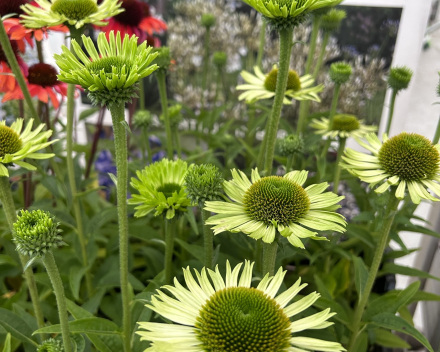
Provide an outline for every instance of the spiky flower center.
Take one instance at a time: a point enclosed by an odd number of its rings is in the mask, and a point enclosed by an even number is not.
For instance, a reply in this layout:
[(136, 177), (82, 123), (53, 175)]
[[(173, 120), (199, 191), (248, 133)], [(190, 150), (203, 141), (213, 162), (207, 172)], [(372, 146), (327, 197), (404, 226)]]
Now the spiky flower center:
[(333, 124), (331, 127), (332, 130), (341, 131), (345, 131), (350, 132), (356, 130), (360, 128), (360, 123), (356, 116), (350, 115), (341, 115), (343, 114), (334, 116), (334, 119)]
[[(293, 70), (289, 70), (287, 83), (286, 86), (286, 90), (289, 90), (298, 91), (301, 89), (301, 85), (300, 78), (297, 72)], [(278, 75), (278, 68), (273, 68), (270, 72), (266, 77), (264, 84), (265, 88), (270, 91), (275, 92), (276, 90), (277, 81)]]
[(77, 21), (82, 20), (86, 18), (92, 14), (98, 12), (98, 6), (94, 1), (90, 0), (56, 0), (51, 7), (51, 11), (63, 15), (68, 19)]
[(276, 301), (266, 295), (261, 291), (253, 288), (233, 287), (221, 290), (212, 295), (202, 308), (197, 319), (196, 328), (197, 337), (202, 343), (202, 349), (207, 352), (285, 352), (289, 349), (290, 330), (290, 321)]
[(22, 147), (22, 141), (17, 133), (9, 127), (0, 124), (0, 157), (3, 157), (8, 154), (13, 154), (19, 151)]
[(19, 17), (17, 16), (23, 13), (23, 12), (20, 7), (20, 6), (25, 4), (29, 1), (25, 0), (1, 0), (0, 3), (0, 17), (2, 17), (9, 14), (14, 13), (17, 15), (13, 17)]
[(114, 17), (115, 20), (125, 25), (137, 27), (143, 19), (143, 18), (150, 15), (150, 12), (148, 4), (145, 4), (137, 0), (124, 0), (121, 2), (121, 6), (125, 11), (120, 13)]
[(400, 179), (406, 181), (419, 181), (423, 179), (429, 179), (435, 176), (439, 170), (440, 156), (438, 151), (427, 138), (417, 134), (404, 132), (394, 137), (385, 142), (379, 151), (379, 161), (386, 172), (392, 176), (399, 176)]
[(251, 218), (257, 221), (262, 221), (269, 224), (275, 221), (279, 224), (286, 226), (291, 223), (296, 221), (306, 214), (310, 206), (310, 201), (308, 196), (304, 189), (298, 184), (283, 177), (275, 176), (269, 176), (261, 179), (253, 184), (246, 192), (244, 196), (244, 200), (245, 210)]
[(58, 82), (56, 69), (52, 66), (48, 64), (43, 63), (39, 63), (29, 67), (29, 71), (28, 78), (29, 83), (34, 84), (45, 87), (48, 86), (54, 86)]
[(166, 198), (171, 197), (172, 197), (173, 193), (175, 192), (179, 193), (181, 191), (182, 187), (181, 185), (174, 183), (166, 183), (168, 184), (164, 184), (157, 188), (157, 191), (162, 193), (164, 194)]
[[(292, 4), (292, 0), (274, 0), (272, 1), (266, 0), (266, 4), (267, 4), (271, 2), (275, 5), (279, 5), (278, 6), (280, 9), (284, 7), (285, 6), (287, 6), (288, 9), (290, 9)], [(302, 2), (302, 0), (301, 0), (298, 2)]]

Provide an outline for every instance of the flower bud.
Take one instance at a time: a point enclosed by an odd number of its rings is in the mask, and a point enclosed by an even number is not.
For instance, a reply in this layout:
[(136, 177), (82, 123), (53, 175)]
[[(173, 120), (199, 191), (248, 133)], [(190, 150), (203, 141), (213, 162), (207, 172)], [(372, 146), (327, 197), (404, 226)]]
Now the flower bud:
[(352, 71), (350, 64), (343, 62), (338, 62), (332, 64), (329, 72), (330, 78), (335, 84), (337, 84), (341, 85), (347, 83), (351, 77)]
[(338, 30), (342, 21), (342, 20), (346, 18), (346, 12), (342, 10), (331, 9), (328, 13), (322, 16), (320, 25), (322, 30), (325, 32), (330, 33), (334, 32)]
[(203, 14), (201, 18), (201, 23), (203, 27), (209, 28), (216, 24), (216, 19), (214, 15), (213, 14), (205, 13), (207, 14)]
[(405, 66), (400, 66), (402, 67), (394, 67), (390, 69), (390, 72), (388, 78), (388, 86), (394, 90), (398, 92), (402, 90), (407, 89), (410, 83), (413, 74), (412, 70)]
[(171, 64), (171, 60), (172, 61), (169, 47), (162, 46), (162, 47), (154, 49), (152, 53), (158, 53), (158, 55), (154, 61), (153, 60), (153, 64), (157, 64), (159, 66), (158, 70), (167, 70)]
[(279, 150), (281, 155), (284, 156), (290, 156), (296, 153), (302, 153), (304, 150), (304, 142), (302, 137), (294, 134), (292, 134), (287, 136), (279, 141)]
[(196, 165), (188, 170), (185, 180), (186, 192), (193, 203), (197, 203), (200, 207), (207, 201), (215, 201), (220, 199), (223, 192), (222, 185), (224, 180), (218, 168), (211, 164), (204, 164), (200, 165)]
[(56, 340), (53, 338), (48, 338), (50, 339), (44, 341), (42, 344), (37, 347), (37, 352), (64, 352), (64, 349), (61, 342), (62, 341)]
[(134, 123), (136, 127), (141, 128), (148, 128), (152, 123), (152, 118), (151, 113), (147, 110), (138, 110), (134, 115)]
[(213, 62), (214, 64), (217, 68), (221, 68), (226, 65), (227, 61), (227, 54), (224, 52), (222, 51), (218, 51), (213, 54)]

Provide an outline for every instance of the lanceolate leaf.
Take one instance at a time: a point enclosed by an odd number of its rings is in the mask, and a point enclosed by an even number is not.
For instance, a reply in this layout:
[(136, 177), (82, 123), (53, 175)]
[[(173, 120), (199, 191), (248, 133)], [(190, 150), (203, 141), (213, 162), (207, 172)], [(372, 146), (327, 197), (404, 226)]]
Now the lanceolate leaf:
[(27, 325), (25, 321), (16, 314), (4, 308), (0, 308), (0, 325), (15, 338), (24, 343), (36, 346), (38, 346), (37, 342), (36, 342), (32, 336), (32, 332), (31, 328)]
[(383, 329), (377, 329), (375, 332), (375, 343), (385, 347), (396, 348), (410, 348), (411, 346), (405, 341), (391, 332)]
[(440, 278), (439, 278), (428, 273), (424, 271), (409, 267), (403, 266), (398, 265), (393, 263), (386, 263), (383, 268), (379, 274), (383, 275), (386, 274), (399, 274), (409, 276), (413, 276), (423, 278), (428, 278), (440, 281)]
[[(84, 333), (88, 334), (109, 335), (120, 335), (121, 333), (117, 325), (109, 320), (106, 319), (93, 317), (94, 318), (85, 318), (76, 320), (69, 322), (69, 328), (71, 333)], [(33, 335), (41, 333), (61, 333), (61, 325), (59, 324), (50, 326), (44, 327), (34, 332)]]
[(358, 257), (353, 257), (353, 261), (355, 269), (355, 284), (359, 299), (360, 300), (368, 278), (368, 269), (365, 264), (362, 258)]

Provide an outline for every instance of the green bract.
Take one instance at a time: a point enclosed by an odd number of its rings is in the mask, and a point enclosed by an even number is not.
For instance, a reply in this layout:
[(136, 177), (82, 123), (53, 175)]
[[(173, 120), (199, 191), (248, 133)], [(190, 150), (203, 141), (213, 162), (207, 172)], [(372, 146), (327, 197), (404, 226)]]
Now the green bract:
[(124, 11), (121, 7), (121, 2), (118, 0), (104, 0), (101, 4), (97, 5), (97, 0), (36, 0), (37, 7), (30, 4), (23, 5), (22, 8), (25, 14), (21, 15), (22, 23), (29, 28), (36, 28), (49, 27), (61, 24), (73, 26), (76, 28), (80, 28), (89, 23), (99, 26), (103, 26), (107, 24), (106, 19), (114, 16)]
[(140, 194), (133, 194), (131, 199), (129, 200), (129, 204), (140, 204), (136, 209), (135, 217), (143, 217), (155, 209), (155, 217), (166, 211), (166, 219), (172, 219), (177, 214), (183, 214), (191, 204), (185, 189), (184, 184), (185, 176), (188, 170), (187, 163), (181, 160), (172, 161), (164, 159), (146, 167), (144, 170), (136, 172), (137, 178), (132, 178), (131, 186), (137, 190)]
[(307, 181), (307, 171), (294, 171), (287, 173), (284, 177), (270, 176), (261, 178), (257, 170), (252, 170), (251, 182), (243, 172), (233, 169), (232, 174), (233, 180), (223, 183), (224, 192), (232, 201), (207, 201), (204, 209), (218, 214), (211, 217), (206, 221), (206, 225), (213, 225), (215, 235), (224, 231), (237, 232), (242, 232), (257, 240), (261, 239), (267, 243), (271, 243), (275, 240), (276, 230), (294, 246), (304, 248), (301, 238), (326, 239), (318, 236), (315, 230), (345, 232), (346, 223), (344, 217), (334, 211), (341, 206), (337, 203), (345, 197), (339, 197), (333, 193), (324, 191), (328, 188), (328, 183), (315, 184), (303, 189), (302, 185)]
[(334, 83), (339, 84), (339, 85), (344, 84), (349, 81), (350, 78), (352, 73), (352, 68), (349, 63), (341, 62), (336, 62), (331, 65), (329, 73), (330, 78)]
[(246, 3), (262, 14), (265, 18), (275, 29), (279, 30), (285, 28), (297, 26), (306, 19), (306, 15), (312, 11), (325, 7), (333, 5), (340, 2), (340, 0), (242, 0)]
[(50, 339), (44, 341), (42, 344), (37, 347), (37, 352), (63, 352), (64, 350), (61, 341), (56, 340), (52, 338), (48, 338)]
[(310, 125), (312, 128), (316, 129), (316, 134), (320, 134), (324, 137), (328, 137), (333, 138), (337, 137), (346, 138), (352, 137), (357, 138), (363, 138), (366, 134), (377, 131), (377, 126), (372, 126), (364, 125), (362, 120), (358, 120), (356, 116), (352, 115), (340, 114), (334, 116), (333, 124), (331, 126), (329, 119), (324, 117), (320, 119), (313, 119)]
[(48, 212), (37, 210), (32, 211), (22, 210), (20, 215), (18, 215), (17, 220), (13, 225), (13, 237), (17, 251), (32, 258), (35, 257), (43, 257), (50, 249), (66, 245), (60, 233), (63, 231), (58, 228), (60, 223), (55, 222), (55, 218)]
[[(225, 351), (236, 352), (284, 352), (317, 351), (340, 352), (345, 350), (339, 343), (302, 336), (306, 330), (322, 330), (334, 324), (328, 320), (336, 314), (327, 309), (311, 315), (304, 312), (319, 299), (320, 294), (313, 292), (298, 300), (293, 299), (308, 284), (301, 284), (301, 278), (282, 293), (278, 295), (286, 273), (281, 267), (272, 278), (268, 274), (253, 288), (253, 263), (246, 261), (240, 276), (241, 263), (232, 269), (228, 261), (226, 265), (226, 279), (223, 278), (217, 266), (215, 271), (203, 268), (200, 274), (196, 269), (197, 282), (189, 268), (183, 269), (186, 285), (189, 289), (184, 288), (175, 278), (175, 286), (165, 286), (167, 295), (159, 289), (147, 307), (174, 323), (139, 322), (140, 329), (145, 330), (137, 332), (143, 340), (152, 342), (148, 352), (173, 352), (180, 351), (203, 352)], [(169, 292), (175, 297), (170, 297)], [(175, 337), (170, 339), (170, 334)]]
[(36, 170), (35, 166), (23, 161), (24, 158), (39, 159), (47, 159), (52, 157), (56, 154), (46, 153), (38, 153), (38, 151), (57, 141), (57, 140), (46, 141), (52, 134), (52, 130), (41, 132), (45, 125), (41, 124), (34, 130), (32, 132), (33, 118), (29, 121), (23, 132), (21, 132), (24, 123), (24, 119), (18, 118), (10, 127), (6, 126), (6, 121), (0, 121), (0, 176), (10, 176), (7, 167), (8, 165), (15, 164), (30, 170)]
[(413, 203), (418, 204), (424, 199), (435, 201), (440, 201), (429, 193), (428, 189), (440, 197), (440, 144), (433, 145), (427, 138), (417, 134), (412, 134), (404, 132), (389, 139), (387, 135), (383, 134), (383, 142), (374, 134), (369, 134), (364, 137), (367, 143), (358, 139), (358, 143), (373, 154), (369, 155), (346, 148), (341, 166), (357, 177), (373, 186), (382, 183), (375, 191), (379, 193), (385, 192), (392, 186), (397, 186), (395, 194), (398, 199), (403, 199), (407, 189)]
[(283, 139), (279, 140), (279, 150), (281, 155), (284, 156), (290, 156), (296, 153), (302, 153), (304, 149), (304, 142), (302, 137), (298, 135), (294, 134), (292, 134), (287, 136)]
[(185, 185), (188, 196), (194, 204), (198, 204), (201, 206), (207, 201), (220, 200), (223, 193), (222, 185), (224, 180), (218, 168), (211, 164), (204, 164), (200, 165), (194, 165), (188, 172), (185, 178)]
[(403, 67), (394, 67), (390, 69), (390, 72), (388, 78), (388, 86), (393, 89), (397, 91), (400, 91), (408, 88), (410, 82), (413, 74), (413, 71), (407, 67), (405, 66), (401, 66)]
[(87, 90), (90, 98), (94, 104), (105, 105), (109, 107), (130, 101), (134, 97), (136, 97), (137, 81), (149, 75), (159, 67), (155, 64), (150, 65), (158, 54), (151, 53), (152, 47), (146, 47), (146, 41), (138, 46), (136, 36), (126, 36), (121, 40), (120, 32), (115, 36), (112, 30), (107, 41), (105, 33), (99, 33), (98, 38), (98, 53), (91, 38), (83, 36), (83, 44), (87, 50), (87, 56), (77, 42), (72, 39), (72, 45), (77, 56), (73, 55), (67, 47), (63, 46), (61, 55), (54, 55), (56, 62), (60, 69), (59, 80), (68, 83), (80, 85)]

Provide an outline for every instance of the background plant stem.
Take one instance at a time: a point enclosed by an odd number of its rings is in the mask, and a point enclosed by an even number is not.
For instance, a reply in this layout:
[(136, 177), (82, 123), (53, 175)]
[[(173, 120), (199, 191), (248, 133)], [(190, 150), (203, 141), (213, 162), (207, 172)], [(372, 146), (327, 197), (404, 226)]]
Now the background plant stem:
[(153, 163), (152, 158), (152, 152), (149, 139), (148, 129), (146, 128), (142, 128), (142, 131), (144, 142), (145, 147), (148, 155), (147, 156), (149, 164), (151, 164)]
[(206, 29), (204, 41), (204, 58), (203, 63), (202, 84), (202, 89), (201, 102), (202, 110), (204, 109), (205, 105), (205, 98), (204, 94), (206, 90), (208, 72), (209, 62), (209, 53), (210, 31), (210, 27), (206, 27)]
[[(336, 113), (338, 103), (340, 90), (341, 85), (339, 84), (335, 84), (334, 91), (331, 108), (330, 111), (328, 119), (329, 119), (329, 127), (331, 128), (332, 125), (334, 120), (334, 117)], [(322, 152), (321, 157), (324, 158), (327, 156), (328, 150), (330, 147), (332, 140), (329, 136), (326, 141)]]
[(176, 224), (177, 222), (175, 218), (171, 219), (165, 219), (165, 242), (166, 246), (165, 251), (165, 284), (172, 284), (173, 272), (173, 264), (172, 260), (174, 249), (174, 238), (176, 230)]
[(262, 62), (264, 53), (265, 41), (267, 24), (263, 19), (260, 33), (259, 44), (259, 48), (257, 57), (257, 61), (256, 65), (261, 69), (262, 69)]
[(274, 154), (277, 135), (280, 118), (283, 105), (284, 95), (286, 90), (292, 46), (293, 28), (279, 30), (280, 42), (279, 65), (275, 96), (271, 115), (267, 124), (268, 128), (266, 132), (268, 133), (267, 146), (265, 164), (266, 175), (270, 175), (272, 171)]
[(294, 163), (295, 155), (293, 154), (287, 157), (286, 169), (286, 173), (291, 171), (292, 167)]
[(432, 145), (433, 143), (434, 145), (439, 143), (440, 135), (440, 117), (439, 119), (436, 130), (434, 137), (432, 141)]
[(63, 284), (52, 252), (48, 251), (43, 258), (43, 262), (53, 287), (56, 298), (58, 308), (58, 312), (61, 328), (63, 342), (64, 352), (73, 352), (72, 344), (70, 338), (67, 309), (66, 301)]
[(159, 69), (156, 73), (158, 83), (161, 102), (162, 109), (162, 113), (164, 118), (166, 133), (167, 153), (168, 159), (172, 160), (174, 155), (173, 150), (173, 139), (171, 127), (169, 119), (168, 110), (168, 104), (166, 86), (166, 78), (164, 70)]
[(201, 211), (202, 215), (202, 222), (204, 234), (204, 249), (205, 259), (204, 264), (205, 268), (207, 268), (212, 269), (213, 265), (213, 245), (214, 247), (213, 240), (214, 236), (210, 226), (205, 224), (207, 220), (211, 215), (211, 212), (203, 209), (203, 206), (200, 206)]
[(318, 75), (321, 70), (323, 63), (326, 50), (329, 41), (330, 35), (329, 31), (328, 33), (327, 31), (325, 34), (324, 32), (323, 39), (321, 45), (322, 45), (321, 48), (320, 55), (319, 55), (317, 63), (313, 72), (313, 77), (316, 81)]
[[(17, 219), (15, 206), (12, 195), (11, 188), (8, 177), (0, 176), (0, 199), (2, 203), (2, 208), (5, 213), (10, 231), (13, 233), (13, 225)], [(24, 277), (27, 283), (36, 319), (38, 328), (44, 327), (44, 317), (41, 306), (38, 291), (33, 272), (30, 266), (24, 273)], [(19, 253), (20, 261), (23, 268), (29, 260), (28, 256)], [(43, 341), (46, 339), (46, 334), (41, 334), (39, 338)]]
[(306, 64), (305, 73), (305, 74), (309, 74), (311, 70), (311, 66), (313, 62), (314, 56), (316, 49), (317, 39), (319, 34), (320, 16), (313, 15), (311, 38), (309, 47), (309, 51)]
[(394, 89), (393, 88), (392, 93), (390, 105), (389, 112), (386, 129), (386, 134), (389, 135), (393, 117), (394, 113), (395, 102), (397, 95), (398, 91)]
[(125, 121), (125, 107), (123, 102), (118, 105), (110, 107), (113, 125), (115, 149), (116, 153), (117, 181), (117, 201), (119, 232), (119, 247), (120, 269), (121, 291), (122, 295), (124, 346), (125, 352), (130, 352), (131, 348), (130, 344), (131, 330), (130, 297), (128, 275), (128, 246), (129, 242), (128, 231), (127, 196), (128, 168), (127, 158), (128, 158), (126, 130), (123, 124), (121, 123)]
[(356, 340), (358, 337), (362, 316), (369, 299), (370, 294), (372, 289), (381, 263), (384, 252), (388, 243), (389, 233), (395, 217), (400, 201), (396, 198), (393, 190), (387, 206), (383, 224), (379, 234), (379, 242), (376, 247), (372, 263), (369, 272), (368, 278), (364, 289), (362, 293), (358, 304), (355, 310), (354, 317), (352, 323), (352, 333), (348, 348), (348, 352), (355, 352), (354, 348)]
[(272, 243), (263, 243), (263, 278), (268, 272), (270, 276), (274, 276), (275, 272), (276, 256), (278, 248), (277, 238), (276, 237)]
[(333, 192), (337, 194), (338, 192), (338, 188), (340, 180), (341, 171), (341, 167), (339, 165), (340, 161), (345, 149), (346, 142), (346, 138), (339, 138), (339, 144), (337, 156), (335, 174), (334, 172), (334, 177)]

